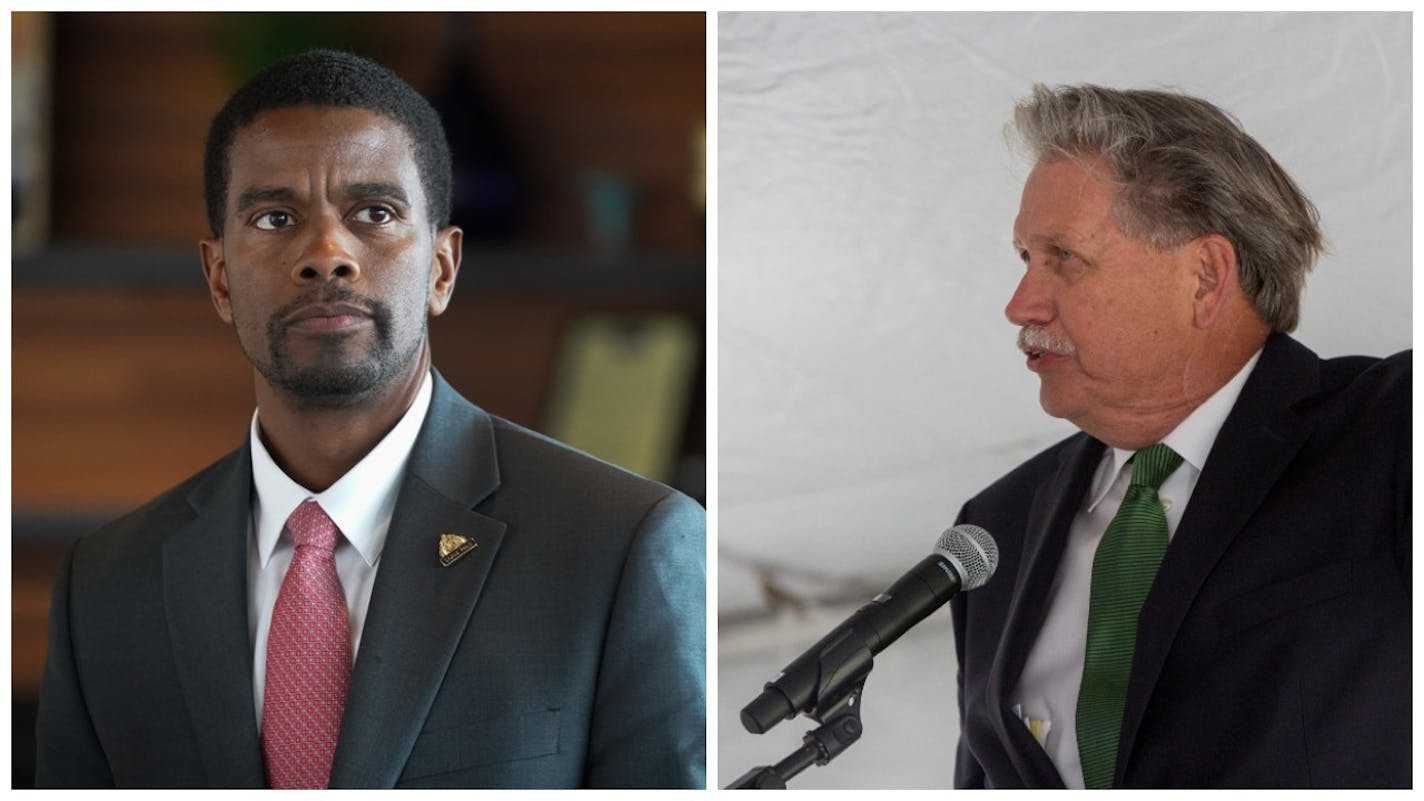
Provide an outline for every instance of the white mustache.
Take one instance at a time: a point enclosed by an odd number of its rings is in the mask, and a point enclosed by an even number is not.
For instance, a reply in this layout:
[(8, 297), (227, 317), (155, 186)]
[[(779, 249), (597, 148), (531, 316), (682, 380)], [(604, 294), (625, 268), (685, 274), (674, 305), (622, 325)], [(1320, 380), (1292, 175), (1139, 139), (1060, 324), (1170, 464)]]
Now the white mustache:
[(1028, 352), (1044, 352), (1071, 356), (1076, 352), (1073, 345), (1065, 340), (1055, 337), (1040, 326), (1029, 325), (1022, 328), (1018, 337), (1018, 346), (1021, 351)]

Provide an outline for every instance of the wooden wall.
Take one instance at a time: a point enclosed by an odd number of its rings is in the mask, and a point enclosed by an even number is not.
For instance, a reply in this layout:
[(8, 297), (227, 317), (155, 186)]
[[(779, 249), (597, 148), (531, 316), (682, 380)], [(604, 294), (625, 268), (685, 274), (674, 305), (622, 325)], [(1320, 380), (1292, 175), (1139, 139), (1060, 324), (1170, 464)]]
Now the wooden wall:
[[(525, 156), (531, 207), (525, 241), (577, 248), (585, 242), (585, 213), (577, 191), (579, 176), (586, 170), (611, 170), (632, 178), (640, 194), (634, 245), (653, 248), (703, 248), (702, 220), (688, 196), (697, 169), (693, 137), (703, 124), (705, 107), (704, 14), (490, 13), (294, 15), (321, 43), (348, 46), (389, 66), (427, 96), (438, 93), (455, 57), (470, 65)], [(188, 245), (205, 229), (202, 205), (202, 143), (212, 116), (245, 76), (233, 38), (268, 33), (273, 26), (250, 15), (166, 13), (62, 14), (54, 15), (55, 91), (55, 234), (57, 238)], [(451, 30), (461, 25), (474, 32), (474, 43), (459, 53), (447, 52)]]

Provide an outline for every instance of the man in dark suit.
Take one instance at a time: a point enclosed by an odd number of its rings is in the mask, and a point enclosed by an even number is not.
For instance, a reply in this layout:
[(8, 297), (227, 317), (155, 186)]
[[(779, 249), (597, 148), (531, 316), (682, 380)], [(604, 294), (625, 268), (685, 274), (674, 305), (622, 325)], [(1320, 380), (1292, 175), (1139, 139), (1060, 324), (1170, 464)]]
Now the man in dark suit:
[(705, 514), (686, 497), (488, 414), (461, 398), (431, 367), (426, 324), (448, 304), (460, 261), (460, 229), (449, 225), (450, 158), (436, 112), (392, 72), (349, 54), (314, 51), (277, 63), (239, 90), (215, 119), (208, 141), (207, 188), (212, 237), (201, 242), (204, 269), (218, 315), (233, 326), (254, 370), (257, 408), (246, 445), (144, 507), (80, 540), (64, 562), (55, 591), (38, 726), (39, 786), (215, 787), (703, 787), (705, 783)]
[(1272, 787), (1407, 786), (1411, 785), (1411, 354), (1322, 360), (1286, 334), (1297, 325), (1300, 289), (1322, 243), (1314, 207), (1267, 153), (1220, 110), (1203, 101), (1173, 93), (1041, 86), (1017, 109), (1016, 126), (1038, 161), (1025, 185), (1014, 238), (1026, 271), (1007, 308), (1048, 414), (1069, 419), (1082, 430), (1004, 476), (964, 506), (960, 519), (992, 531), (1003, 554), (996, 579), (953, 602), (962, 726), (955, 779), (960, 787)]

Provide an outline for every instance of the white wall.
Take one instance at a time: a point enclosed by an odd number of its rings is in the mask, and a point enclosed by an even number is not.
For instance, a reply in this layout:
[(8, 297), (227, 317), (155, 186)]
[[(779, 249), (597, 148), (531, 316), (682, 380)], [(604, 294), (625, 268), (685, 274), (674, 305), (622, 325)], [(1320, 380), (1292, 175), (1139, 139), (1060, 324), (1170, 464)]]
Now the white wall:
[[(1038, 82), (1177, 89), (1207, 98), (1233, 113), (1293, 176), (1320, 209), (1331, 250), (1310, 278), (1298, 338), (1323, 356), (1392, 352), (1411, 346), (1411, 35), (1409, 14), (724, 14), (719, 15), (718, 509), (720, 637), (743, 637), (719, 662), (720, 783), (744, 772), (748, 750), (774, 762), (788, 751), (741, 731), (734, 714), (797, 649), (773, 644), (775, 626), (731, 623), (768, 609), (767, 585), (795, 599), (868, 597), (928, 552), (965, 499), (1019, 462), (1073, 430), (1038, 409), (1036, 378), (1025, 370), (1002, 310), (1022, 270), (1008, 242), (1027, 165), (1011, 155), (1002, 133), (1014, 102)], [(953, 648), (940, 643), (891, 680), (883, 663), (867, 685), (867, 710), (912, 708), (939, 693), (953, 725)], [(848, 753), (815, 777), (826, 786), (904, 786), (905, 769), (877, 772), (878, 760), (850, 769)], [(854, 750), (924, 743), (945, 728), (875, 724)], [(948, 742), (941, 761), (910, 778), (910, 786), (944, 785), (954, 745)], [(824, 632), (811, 630), (795, 646), (805, 646)], [(782, 724), (800, 734), (800, 720)]]

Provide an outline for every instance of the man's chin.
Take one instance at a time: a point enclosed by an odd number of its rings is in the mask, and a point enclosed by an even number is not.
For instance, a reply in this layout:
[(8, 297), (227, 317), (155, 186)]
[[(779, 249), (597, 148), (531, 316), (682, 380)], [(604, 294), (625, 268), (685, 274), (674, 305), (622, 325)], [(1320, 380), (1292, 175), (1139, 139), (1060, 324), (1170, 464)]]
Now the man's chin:
[(301, 370), (287, 368), (274, 370), (264, 376), (272, 386), (303, 405), (325, 407), (343, 407), (357, 405), (377, 391), (381, 384), (380, 371), (372, 364), (343, 366), (323, 365), (319, 367)]
[(298, 405), (310, 408), (336, 408), (357, 406), (387, 393), (414, 370), (420, 361), (423, 343), (418, 343), (405, 354), (395, 354), (388, 341), (383, 340), (369, 347), (320, 348), (315, 352), (307, 348), (293, 346), (272, 348), (267, 363), (254, 363), (268, 385)]
[(1072, 406), (1047, 381), (1043, 381), (1040, 390), (1040, 404), (1045, 414), (1055, 418), (1065, 419), (1070, 417), (1072, 413)]

